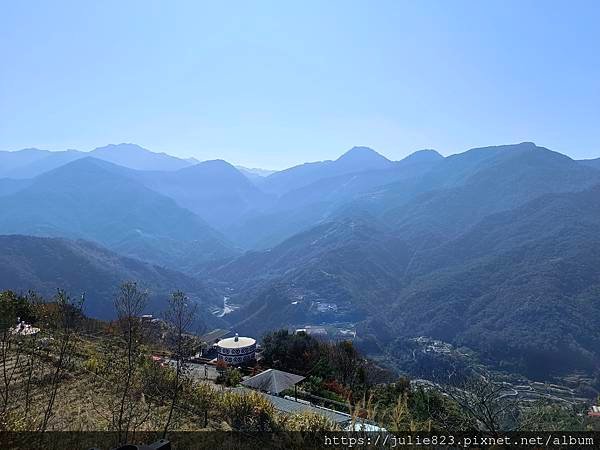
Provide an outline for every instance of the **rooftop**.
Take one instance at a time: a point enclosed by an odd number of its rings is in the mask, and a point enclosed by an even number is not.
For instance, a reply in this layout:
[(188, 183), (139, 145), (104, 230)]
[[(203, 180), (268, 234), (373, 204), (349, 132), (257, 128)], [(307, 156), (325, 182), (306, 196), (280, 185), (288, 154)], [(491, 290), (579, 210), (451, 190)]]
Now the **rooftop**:
[(240, 337), (236, 335), (235, 337), (228, 338), (218, 341), (217, 345), (222, 348), (238, 348), (247, 347), (252, 345), (256, 343), (255, 339), (247, 337)]
[(230, 330), (222, 329), (216, 329), (200, 337), (201, 341), (211, 343), (226, 336), (232, 332)]
[(274, 369), (269, 369), (242, 382), (242, 385), (251, 388), (275, 394), (278, 394), (283, 391), (292, 387), (304, 379), (305, 377)]

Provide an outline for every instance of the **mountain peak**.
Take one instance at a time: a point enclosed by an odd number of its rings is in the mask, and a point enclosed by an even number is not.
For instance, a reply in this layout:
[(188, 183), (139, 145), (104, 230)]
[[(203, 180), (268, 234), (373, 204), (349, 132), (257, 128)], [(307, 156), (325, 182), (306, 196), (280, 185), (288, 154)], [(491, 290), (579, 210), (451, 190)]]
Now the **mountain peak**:
[(537, 146), (534, 142), (528, 141), (524, 141), (526, 142), (522, 142), (517, 146), (528, 147), (537, 147)]
[(119, 152), (145, 152), (154, 153), (149, 150), (142, 147), (136, 144), (130, 143), (122, 143), (118, 144), (109, 144), (105, 146), (96, 148), (90, 153), (98, 153)]
[(123, 166), (139, 170), (163, 170), (168, 171), (177, 170), (192, 165), (193, 162), (175, 157), (164, 153), (156, 153), (132, 143), (122, 143), (120, 144), (110, 144), (106, 146), (97, 148), (91, 151), (89, 155)]
[(201, 171), (204, 172), (211, 172), (215, 174), (220, 173), (233, 173), (241, 175), (237, 169), (231, 164), (224, 160), (220, 159), (216, 159), (210, 160), (203, 161), (188, 167), (185, 167), (177, 172), (179, 173), (185, 172), (190, 173), (194, 172), (197, 173)]
[(389, 162), (389, 160), (374, 150), (368, 147), (362, 146), (355, 146), (349, 150), (337, 159), (337, 161), (353, 161), (357, 162), (368, 161), (385, 161)]
[(422, 149), (424, 150), (419, 150), (412, 153), (403, 159), (402, 161), (408, 161), (415, 162), (413, 161), (424, 162), (430, 162), (444, 159), (444, 157), (435, 150), (431, 149)]

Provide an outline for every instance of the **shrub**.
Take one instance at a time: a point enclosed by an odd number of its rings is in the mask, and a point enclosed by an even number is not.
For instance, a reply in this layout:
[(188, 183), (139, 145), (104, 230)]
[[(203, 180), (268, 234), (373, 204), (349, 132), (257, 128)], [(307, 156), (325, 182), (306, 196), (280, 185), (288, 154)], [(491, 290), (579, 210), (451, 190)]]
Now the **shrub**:
[(339, 426), (334, 422), (325, 416), (311, 412), (303, 412), (283, 417), (281, 420), (283, 427), (286, 431), (320, 432), (321, 431), (335, 431), (339, 430)]
[(226, 420), (233, 429), (244, 431), (274, 431), (277, 427), (277, 418), (273, 404), (261, 394), (253, 391), (245, 393), (226, 392), (221, 396), (220, 403), (220, 408)]
[(216, 369), (218, 372), (222, 372), (226, 370), (228, 367), (228, 365), (224, 360), (218, 359), (216, 365)]
[(242, 375), (238, 369), (233, 369), (229, 368), (219, 374), (216, 380), (216, 384), (223, 384), (229, 387), (235, 387), (240, 383), (242, 379)]
[(328, 390), (340, 396), (341, 397), (346, 398), (350, 395), (348, 389), (343, 386), (338, 382), (335, 380), (330, 380), (323, 383), (323, 387), (327, 390)]

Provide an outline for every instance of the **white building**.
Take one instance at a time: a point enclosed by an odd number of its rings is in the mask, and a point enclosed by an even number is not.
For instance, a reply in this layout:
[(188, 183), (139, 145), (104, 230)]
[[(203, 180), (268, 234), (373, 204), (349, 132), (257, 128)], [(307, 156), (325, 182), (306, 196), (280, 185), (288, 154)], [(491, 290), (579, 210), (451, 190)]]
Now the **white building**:
[(256, 359), (256, 340), (248, 337), (241, 337), (236, 333), (235, 337), (223, 339), (215, 344), (217, 349), (217, 359), (232, 365), (250, 363)]

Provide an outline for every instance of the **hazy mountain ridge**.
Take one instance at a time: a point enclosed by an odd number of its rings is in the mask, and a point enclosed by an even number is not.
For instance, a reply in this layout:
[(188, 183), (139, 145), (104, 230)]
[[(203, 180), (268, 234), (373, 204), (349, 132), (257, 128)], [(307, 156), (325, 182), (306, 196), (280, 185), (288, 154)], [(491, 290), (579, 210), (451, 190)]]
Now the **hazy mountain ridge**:
[(238, 165), (234, 167), (245, 175), (250, 179), (255, 181), (263, 178), (277, 172), (277, 170), (273, 170), (258, 168), (250, 168)]
[(142, 170), (158, 170), (162, 171), (177, 170), (198, 163), (193, 159), (182, 159), (163, 153), (157, 153), (143, 148), (135, 144), (123, 144), (111, 144), (103, 147), (99, 147), (89, 152), (84, 152), (76, 150), (52, 151), (33, 149), (26, 149), (12, 152), (0, 151), (0, 177), (21, 178), (31, 178), (62, 166), (78, 159), (92, 157), (133, 169)]
[(172, 241), (190, 248), (199, 247), (191, 261), (182, 260), (179, 267), (184, 268), (186, 263), (194, 263), (199, 253), (206, 259), (231, 255), (232, 251), (224, 238), (191, 212), (176, 205), (174, 201), (151, 190), (121, 173), (123, 168), (92, 158), (83, 158), (35, 178), (29, 186), (9, 196), (0, 197), (0, 232), (29, 234), (41, 236), (60, 236), (93, 240), (128, 255), (143, 257), (156, 263), (173, 265), (173, 261), (166, 256), (174, 250)]
[(272, 201), (271, 196), (264, 193), (232, 165), (222, 160), (214, 160), (199, 163), (179, 170), (156, 172), (140, 171), (132, 175), (146, 186), (173, 199), (181, 206), (188, 209), (197, 214), (214, 227), (220, 230), (224, 230), (232, 223), (249, 211), (259, 210), (265, 207)]
[(334, 161), (310, 162), (274, 173), (265, 178), (264, 182), (260, 185), (263, 190), (270, 193), (281, 195), (292, 190), (303, 187), (321, 179), (356, 172), (387, 168), (393, 166), (393, 162), (384, 157), (368, 147), (354, 147)]
[[(373, 191), (373, 190), (390, 183), (417, 178), (425, 173), (444, 158), (433, 150), (417, 151), (399, 162), (384, 162), (384, 168), (372, 170), (366, 169), (340, 175), (326, 176), (327, 171), (320, 171), (318, 179), (302, 187), (290, 190), (275, 200), (271, 206), (257, 214), (250, 213), (241, 219), (237, 227), (234, 225), (227, 230), (228, 236), (239, 244), (245, 243), (251, 248), (267, 248), (277, 244), (297, 233), (307, 229), (313, 225), (335, 219), (336, 215), (355, 199)], [(373, 151), (369, 149), (366, 153), (369, 157), (373, 156)], [(382, 161), (379, 157), (375, 157), (376, 164)], [(318, 175), (312, 174), (312, 180)]]
[(469, 172), (465, 179), (446, 189), (437, 189), (415, 197), (402, 207), (396, 207), (385, 212), (385, 221), (394, 224), (399, 231), (414, 235), (415, 230), (427, 230), (430, 235), (445, 239), (456, 236), (490, 214), (516, 208), (544, 194), (577, 191), (583, 190), (600, 182), (600, 172), (584, 167), (567, 157), (540, 147), (518, 148), (487, 160), (486, 166), (478, 165), (476, 170)]

